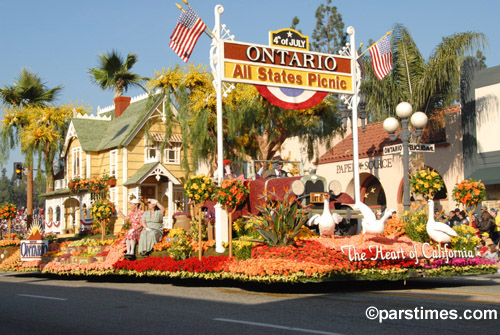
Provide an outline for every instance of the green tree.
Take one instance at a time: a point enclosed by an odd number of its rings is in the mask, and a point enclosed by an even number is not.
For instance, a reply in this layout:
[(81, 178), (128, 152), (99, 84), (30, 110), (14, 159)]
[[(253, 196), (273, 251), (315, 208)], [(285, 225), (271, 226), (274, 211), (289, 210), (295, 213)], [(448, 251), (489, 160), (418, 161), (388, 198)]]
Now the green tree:
[(375, 75), (368, 55), (363, 58), (365, 72), (363, 78), (361, 90), (366, 96), (366, 107), (372, 121), (380, 120), (388, 116), (391, 111), (395, 111), (397, 104), (402, 101), (406, 101), (412, 104), (414, 110), (422, 111), (429, 115), (436, 109), (448, 106), (459, 99), (460, 68), (466, 56), (485, 45), (485, 37), (482, 33), (470, 32), (454, 34), (443, 38), (441, 43), (435, 48), (428, 60), (424, 59), (409, 32), (403, 25), (397, 24), (394, 30), (391, 43), (393, 58), (393, 70), (380, 82)]
[[(345, 46), (347, 39), (347, 35), (344, 31), (344, 25), (341, 14), (337, 10), (337, 6), (331, 6), (332, 0), (326, 0), (326, 5), (324, 4), (319, 5), (315, 12), (316, 26), (311, 36), (312, 42), (312, 50), (320, 52), (338, 54), (341, 49)], [(295, 17), (293, 22), (295, 22)]]
[[(253, 85), (237, 85), (223, 100), (223, 112), (224, 150), (226, 158), (235, 158), (240, 161), (247, 161), (251, 159), (271, 159), (279, 150), (284, 141), (290, 136), (298, 136), (308, 144), (310, 158), (313, 154), (313, 143), (318, 139), (324, 139), (334, 136), (340, 128), (340, 122), (337, 116), (336, 101), (326, 100), (314, 108), (300, 111), (284, 110), (270, 104), (260, 96)], [(201, 160), (207, 162), (213, 170), (216, 166), (216, 97), (212, 82), (212, 76), (205, 69), (191, 65), (184, 68), (176, 67), (156, 72), (155, 77), (147, 84), (152, 88), (161, 88), (177, 107), (178, 113), (176, 117), (183, 131), (183, 148), (191, 148), (190, 169), (195, 170)], [(171, 113), (166, 122), (170, 125), (173, 118)], [(184, 163), (188, 162), (187, 156), (183, 158)]]
[[(21, 73), (13, 84), (0, 89), (0, 97), (4, 104), (15, 109), (21, 110), (32, 107), (42, 107), (53, 101), (58, 93), (62, 88), (61, 86), (49, 89), (42, 81), (38, 75), (26, 69), (22, 69)], [(22, 139), (22, 132), (30, 125), (30, 118), (28, 114), (22, 114), (22, 117), (7, 118), (7, 112), (5, 114), (6, 119), (3, 120), (1, 131), (1, 140), (0, 145), (3, 153), (3, 157), (8, 157), (8, 151), (16, 146)], [(34, 154), (37, 149), (35, 145), (28, 144), (24, 146), (21, 142), (21, 151), (25, 154), (26, 158), (25, 163), (27, 167), (27, 194), (26, 198), (27, 210), (27, 221), (29, 227), (32, 221), (33, 207), (33, 160)]]
[(117, 51), (113, 50), (110, 52), (98, 54), (99, 63), (97, 68), (91, 68), (87, 71), (91, 74), (91, 80), (103, 90), (110, 89), (114, 89), (114, 97), (124, 96), (122, 95), (129, 87), (134, 86), (140, 87), (146, 92), (148, 91), (140, 84), (148, 79), (137, 74), (130, 72), (131, 68), (135, 65), (138, 60), (137, 54), (129, 53), (125, 60)]
[(12, 125), (16, 124), (16, 120), (24, 120), (22, 129), (18, 130), (20, 140), (19, 143), (24, 151), (34, 153), (38, 158), (38, 179), (43, 179), (42, 166), (47, 177), (45, 180), (46, 184), (43, 188), (50, 192), (53, 190), (54, 174), (53, 164), (56, 155), (61, 152), (65, 135), (67, 130), (69, 117), (73, 117), (74, 113), (83, 114), (87, 112), (85, 107), (72, 104), (57, 106), (39, 106), (13, 107), (6, 107), (4, 115), (4, 125)]

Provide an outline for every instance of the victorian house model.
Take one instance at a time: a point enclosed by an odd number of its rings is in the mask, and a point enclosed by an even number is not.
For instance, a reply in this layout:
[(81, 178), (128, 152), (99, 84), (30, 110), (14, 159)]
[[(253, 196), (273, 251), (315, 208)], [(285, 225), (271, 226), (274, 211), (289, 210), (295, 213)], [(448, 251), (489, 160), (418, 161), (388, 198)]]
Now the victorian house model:
[[(141, 207), (146, 209), (147, 198), (155, 198), (167, 209), (164, 218), (164, 227), (171, 227), (173, 214), (185, 201), (182, 190), (184, 171), (181, 167), (182, 139), (179, 124), (172, 124), (170, 137), (165, 139), (167, 118), (165, 114), (166, 102), (161, 96), (149, 97), (145, 95), (134, 98), (122, 97), (115, 98), (115, 105), (102, 109), (98, 109), (97, 116), (91, 115), (75, 116), (70, 122), (61, 157), (65, 160), (64, 176), (60, 173), (54, 183), (54, 191), (45, 194), (46, 230), (59, 233), (75, 233), (88, 227), (90, 223), (91, 193), (85, 189), (79, 192), (72, 192), (68, 186), (75, 178), (90, 179), (94, 177), (113, 176), (116, 182), (109, 187), (109, 199), (124, 213), (128, 213), (128, 200), (135, 197), (141, 200)], [(118, 231), (124, 222), (116, 216), (114, 228)], [(175, 115), (175, 107), (169, 106)]]

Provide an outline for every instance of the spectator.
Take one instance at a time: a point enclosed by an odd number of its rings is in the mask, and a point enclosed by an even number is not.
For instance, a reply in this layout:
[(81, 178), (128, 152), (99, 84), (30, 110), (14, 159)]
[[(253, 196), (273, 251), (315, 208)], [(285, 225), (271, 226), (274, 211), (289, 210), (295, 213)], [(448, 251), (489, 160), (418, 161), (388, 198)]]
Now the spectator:
[(491, 238), (493, 236), (492, 233), (494, 230), (495, 226), (493, 217), (488, 213), (488, 209), (486, 207), (482, 207), (481, 214), (481, 218), (479, 223), (477, 226), (481, 233), (487, 232)]
[(484, 253), (483, 256), (484, 257), (487, 259), (492, 259), (496, 261), (497, 263), (499, 260), (499, 255), (497, 246), (495, 245), (491, 239), (487, 239), (486, 241), (486, 245), (487, 249)]
[(490, 213), (492, 217), (494, 220), (495, 225), (493, 226), (492, 233), (492, 239), (494, 243), (498, 245), (498, 244), (500, 241), (500, 217), (498, 214), (498, 210), (495, 208), (491, 208), (490, 211)]
[(469, 223), (468, 218), (466, 216), (465, 211), (461, 210), (463, 211), (459, 211), (458, 216), (458, 220), (456, 224), (457, 225), (461, 225), (463, 224), (468, 225)]

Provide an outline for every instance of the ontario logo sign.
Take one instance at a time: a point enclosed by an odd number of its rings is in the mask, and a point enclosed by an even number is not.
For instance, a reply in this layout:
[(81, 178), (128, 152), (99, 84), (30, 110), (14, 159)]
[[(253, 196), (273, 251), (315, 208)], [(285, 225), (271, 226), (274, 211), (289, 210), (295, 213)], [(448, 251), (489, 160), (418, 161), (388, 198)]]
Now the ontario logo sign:
[[(223, 54), (224, 63), (223, 72), (223, 81), (251, 84), (255, 85), (261, 94), (265, 96), (272, 104), (274, 100), (280, 100), (286, 104), (291, 102), (294, 108), (287, 109), (301, 109), (311, 107), (318, 103), (329, 93), (353, 94), (351, 58), (343, 56), (312, 52), (304, 48), (307, 41), (302, 35), (298, 36), (298, 32), (289, 29), (270, 33), (271, 46), (253, 44), (231, 41), (224, 41)], [(312, 99), (315, 103), (311, 105), (303, 102)], [(290, 48), (280, 47), (275, 45), (281, 45), (294, 46)], [(268, 91), (274, 98), (269, 99)], [(284, 108), (288, 107), (278, 106)]]
[(29, 238), (26, 240), (21, 240), (20, 247), (20, 251), (21, 261), (25, 261), (42, 260), (43, 254), (47, 253), (48, 249), (48, 241), (42, 239), (41, 231), (41, 227), (40, 223), (33, 222), (31, 226), (29, 233)]

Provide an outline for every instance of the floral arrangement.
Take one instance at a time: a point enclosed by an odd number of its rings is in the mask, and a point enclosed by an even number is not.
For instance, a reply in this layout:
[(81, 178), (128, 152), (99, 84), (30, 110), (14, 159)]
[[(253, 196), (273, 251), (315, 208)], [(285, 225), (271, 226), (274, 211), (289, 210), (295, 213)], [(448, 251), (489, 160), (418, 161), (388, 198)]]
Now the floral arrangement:
[(115, 205), (111, 201), (103, 199), (99, 199), (94, 202), (91, 209), (91, 216), (96, 219), (94, 221), (100, 225), (102, 240), (103, 241), (106, 234), (106, 228), (110, 218), (116, 213)]
[(122, 260), (113, 265), (117, 273), (123, 274), (129, 271), (132, 271), (140, 274), (141, 273), (149, 271), (158, 272), (183, 272), (198, 273), (219, 272), (222, 270), (224, 263), (228, 261), (228, 256), (210, 256), (208, 257), (204, 257), (202, 261), (195, 257), (177, 261), (169, 257), (149, 257), (141, 260), (135, 261)]
[(94, 177), (90, 179), (84, 179), (77, 177), (70, 180), (68, 186), (72, 193), (75, 194), (85, 191), (89, 191), (92, 195), (92, 199), (103, 199), (106, 197), (108, 188), (108, 181), (112, 180), (116, 182), (116, 177), (106, 175), (99, 177)]
[(101, 200), (96, 200), (92, 206), (91, 211), (91, 213), (92, 217), (98, 220), (108, 219), (116, 213), (115, 207), (113, 203), (111, 201), (107, 200), (99, 199)]
[(169, 231), (168, 236), (170, 239), (171, 244), (167, 251), (168, 256), (176, 260), (181, 260), (186, 259), (190, 257), (193, 250), (191, 245), (190, 240), (186, 233), (184, 229), (180, 228), (176, 228)]
[(4, 203), (4, 204), (0, 206), (0, 219), (4, 219), (6, 220), (15, 218), (17, 209), (16, 205), (11, 203)]
[(428, 216), (425, 210), (420, 208), (416, 210), (409, 212), (405, 212), (402, 217), (402, 221), (405, 222), (404, 230), (406, 235), (412, 240), (416, 242), (427, 242), (431, 240), (427, 233), (426, 227)]
[(184, 194), (191, 199), (192, 203), (198, 204), (203, 202), (212, 198), (214, 190), (215, 189), (213, 183), (212, 179), (202, 174), (203, 175), (193, 176), (185, 183), (184, 188)]
[(473, 250), (480, 245), (481, 239), (476, 235), (478, 231), (473, 227), (469, 225), (455, 225), (452, 229), (456, 231), (458, 236), (451, 238), (451, 244), (453, 249), (461, 250), (465, 247), (465, 250)]
[(466, 179), (461, 182), (454, 187), (452, 196), (454, 200), (464, 206), (464, 210), (468, 215), (470, 220), (470, 224), (472, 224), (472, 214), (477, 207), (479, 203), (486, 199), (486, 190), (485, 186), (481, 181), (477, 181), (474, 179)]
[(444, 181), (438, 173), (428, 168), (429, 169), (424, 170), (420, 170), (411, 176), (410, 183), (412, 190), (415, 194), (420, 194), (426, 199), (433, 199), (436, 193), (442, 189), (444, 185)]
[(220, 186), (217, 191), (217, 200), (221, 205), (235, 209), (245, 201), (249, 193), (248, 189), (243, 182), (237, 179), (225, 179)]
[(273, 201), (270, 199), (276, 199), (276, 194), (267, 190), (264, 194), (264, 204), (257, 207), (261, 214), (258, 218), (252, 217), (245, 217), (256, 222), (256, 231), (263, 237), (260, 241), (272, 246), (285, 245), (292, 243), (297, 235), (301, 232), (301, 228), (307, 221), (309, 217), (309, 211), (302, 209), (291, 195), (291, 190), (288, 190), (282, 200), (277, 200)]
[(405, 227), (406, 223), (402, 220), (400, 218), (396, 218), (390, 217), (387, 221), (382, 236), (386, 237), (391, 236), (401, 236), (405, 234)]
[(69, 181), (68, 186), (72, 194), (77, 194), (81, 192), (85, 191), (89, 188), (90, 181), (86, 179), (82, 179), (78, 177), (75, 177)]

